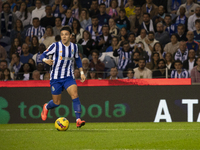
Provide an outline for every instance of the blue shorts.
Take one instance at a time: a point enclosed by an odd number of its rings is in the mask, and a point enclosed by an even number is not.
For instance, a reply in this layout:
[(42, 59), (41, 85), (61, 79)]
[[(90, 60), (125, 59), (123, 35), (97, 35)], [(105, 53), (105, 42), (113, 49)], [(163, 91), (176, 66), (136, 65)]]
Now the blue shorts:
[(65, 77), (67, 78), (59, 79), (52, 79), (50, 82), (51, 88), (51, 92), (53, 95), (57, 95), (61, 94), (61, 93), (65, 88), (65, 90), (70, 86), (74, 84), (77, 85), (75, 81), (72, 77)]

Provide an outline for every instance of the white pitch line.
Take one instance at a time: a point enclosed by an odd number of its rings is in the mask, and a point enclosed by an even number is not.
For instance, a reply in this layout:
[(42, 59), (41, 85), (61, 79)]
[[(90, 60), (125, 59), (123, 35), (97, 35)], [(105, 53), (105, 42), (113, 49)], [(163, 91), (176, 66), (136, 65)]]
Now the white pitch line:
[[(200, 128), (196, 129), (67, 129), (69, 130), (73, 130), (71, 131), (75, 130), (79, 130), (92, 131), (152, 131), (150, 130), (155, 131), (155, 130), (157, 131), (161, 130), (163, 131), (167, 130), (165, 131), (171, 131), (169, 130), (176, 131), (183, 131), (192, 130), (192, 131), (196, 130), (200, 130)], [(45, 130), (43, 131), (53, 130), (57, 130), (55, 129), (0, 129), (0, 131), (38, 131)]]

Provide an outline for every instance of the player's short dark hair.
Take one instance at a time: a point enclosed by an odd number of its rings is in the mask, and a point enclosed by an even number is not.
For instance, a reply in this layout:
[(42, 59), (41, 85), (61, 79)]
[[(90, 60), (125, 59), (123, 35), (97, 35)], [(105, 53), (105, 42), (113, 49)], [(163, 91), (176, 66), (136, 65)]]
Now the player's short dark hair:
[(66, 25), (67, 26), (62, 27), (60, 31), (60, 32), (64, 30), (71, 32), (69, 33), (72, 34), (72, 30), (70, 26)]
[(126, 13), (125, 9), (123, 8), (121, 8), (119, 12), (123, 12)]
[(34, 17), (33, 20), (34, 21), (35, 20), (39, 20), (40, 21), (38, 17)]
[(174, 63), (174, 65), (177, 63), (183, 64), (182, 61), (178, 60), (175, 60)]
[(153, 31), (149, 31), (148, 35), (151, 34), (155, 35)]
[(99, 56), (99, 51), (95, 49), (91, 51), (91, 56), (94, 52), (95, 53)]
[(196, 19), (195, 22), (195, 24), (200, 23), (200, 19)]
[(166, 17), (164, 18), (168, 17), (172, 18), (172, 16), (168, 14), (164, 16)]
[(148, 15), (150, 19), (150, 15), (149, 13), (143, 13), (143, 17), (144, 15)]
[(97, 17), (97, 19), (99, 18), (95, 15), (94, 15), (90, 18), (92, 19), (96, 19)]

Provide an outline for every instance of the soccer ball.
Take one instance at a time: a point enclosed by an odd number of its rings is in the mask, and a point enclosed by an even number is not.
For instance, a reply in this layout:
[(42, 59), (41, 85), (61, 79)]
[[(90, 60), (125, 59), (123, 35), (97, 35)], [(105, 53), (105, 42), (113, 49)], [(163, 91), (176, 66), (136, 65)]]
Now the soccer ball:
[(59, 131), (66, 131), (69, 127), (69, 122), (66, 118), (62, 117), (58, 118), (55, 122), (55, 128)]

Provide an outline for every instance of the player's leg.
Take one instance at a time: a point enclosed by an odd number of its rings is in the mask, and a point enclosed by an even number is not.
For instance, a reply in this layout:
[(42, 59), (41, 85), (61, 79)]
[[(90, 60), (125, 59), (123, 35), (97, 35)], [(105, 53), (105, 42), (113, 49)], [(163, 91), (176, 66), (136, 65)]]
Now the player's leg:
[(80, 119), (81, 113), (81, 105), (78, 95), (78, 91), (77, 86), (78, 85), (74, 84), (72, 85), (67, 88), (67, 92), (68, 92), (72, 99), (74, 111), (75, 111), (76, 119), (77, 125), (76, 123), (77, 127), (81, 128), (80, 127), (84, 125), (85, 125), (85, 121)]
[(52, 100), (50, 100), (47, 104), (46, 102), (43, 106), (43, 110), (41, 114), (41, 117), (44, 122), (47, 118), (48, 112), (48, 110), (49, 110), (59, 106), (61, 101), (61, 96), (62, 88), (63, 90), (62, 84), (61, 84), (58, 82), (51, 82), (51, 86)]

